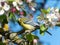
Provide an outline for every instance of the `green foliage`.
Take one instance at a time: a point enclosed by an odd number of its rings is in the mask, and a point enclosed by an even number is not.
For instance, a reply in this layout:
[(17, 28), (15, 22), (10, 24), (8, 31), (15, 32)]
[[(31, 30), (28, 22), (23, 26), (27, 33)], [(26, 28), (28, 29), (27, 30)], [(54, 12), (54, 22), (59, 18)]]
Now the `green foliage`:
[(48, 10), (44, 9), (41, 9), (42, 13), (47, 14), (50, 12), (50, 8), (46, 9)]
[(6, 19), (7, 18), (6, 15), (0, 15), (0, 22), (4, 20), (2, 19)]
[(41, 19), (40, 15), (39, 17), (38, 15), (37, 19)]
[(44, 25), (46, 24), (42, 24), (40, 27), (40, 34), (43, 35), (44, 35), (45, 31), (47, 31), (48, 28)]
[(9, 2), (13, 2), (15, 0), (6, 0)]
[(2, 24), (2, 28), (4, 24), (8, 23), (7, 18), (7, 16), (5, 15), (1, 15), (0, 17), (0, 21)]
[(31, 42), (34, 40), (32, 39), (40, 39), (38, 37), (32, 34), (27, 34), (29, 35), (26, 35), (27, 40)]
[(56, 26), (60, 26), (60, 22), (57, 22)]
[(10, 12), (9, 15), (10, 20), (15, 21), (16, 21), (16, 18), (14, 14)]
[(7, 45), (4, 43), (0, 42), (0, 45)]

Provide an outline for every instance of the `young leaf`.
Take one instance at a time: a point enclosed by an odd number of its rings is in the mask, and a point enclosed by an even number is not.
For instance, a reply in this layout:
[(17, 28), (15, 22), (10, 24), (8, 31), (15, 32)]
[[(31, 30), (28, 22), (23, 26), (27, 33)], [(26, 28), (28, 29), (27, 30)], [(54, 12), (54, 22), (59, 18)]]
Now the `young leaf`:
[(9, 2), (13, 2), (15, 0), (6, 0)]
[(16, 18), (14, 14), (13, 13), (9, 13), (9, 17), (12, 21), (16, 21)]
[(26, 35), (27, 40), (31, 42), (35, 39), (40, 39), (38, 37), (32, 34), (27, 34), (29, 35)]
[(0, 17), (0, 21), (6, 18), (6, 15), (1, 15)]
[(27, 40), (31, 42), (32, 42), (34, 38), (33, 35), (29, 34), (27, 35), (26, 36)]
[(43, 35), (44, 35), (45, 31), (47, 31), (48, 28), (47, 27), (46, 28), (44, 24), (40, 26), (40, 34)]
[(46, 9), (48, 10), (44, 9), (41, 9), (41, 11), (45, 14), (46, 14), (50, 12), (50, 8)]
[(46, 29), (45, 25), (43, 23), (40, 27), (41, 32), (42, 31), (45, 31)]

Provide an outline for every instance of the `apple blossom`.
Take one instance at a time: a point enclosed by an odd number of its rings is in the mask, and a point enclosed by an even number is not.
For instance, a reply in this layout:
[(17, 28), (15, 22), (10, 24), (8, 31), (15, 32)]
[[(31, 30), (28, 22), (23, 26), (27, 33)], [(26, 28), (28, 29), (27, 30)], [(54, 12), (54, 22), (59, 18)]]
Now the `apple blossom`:
[(5, 11), (2, 9), (0, 11), (0, 15), (3, 15)]
[(13, 2), (13, 6), (16, 7), (17, 6), (17, 2)]
[(10, 7), (9, 5), (5, 3), (5, 5), (3, 7), (4, 10), (7, 11), (11, 8)]
[(16, 7), (16, 8), (19, 12), (20, 8), (17, 6)]

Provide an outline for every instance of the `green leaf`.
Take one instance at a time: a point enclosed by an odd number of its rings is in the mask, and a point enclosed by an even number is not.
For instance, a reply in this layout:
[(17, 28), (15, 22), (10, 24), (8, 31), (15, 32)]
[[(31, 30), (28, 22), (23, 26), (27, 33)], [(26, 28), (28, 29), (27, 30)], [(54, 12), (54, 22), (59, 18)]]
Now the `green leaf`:
[(48, 8), (47, 10), (48, 14), (50, 12), (50, 8)]
[(29, 35), (26, 35), (27, 40), (31, 42), (32, 42), (34, 38), (31, 34), (27, 34)]
[(45, 31), (46, 28), (44, 24), (43, 23), (40, 27), (40, 29), (41, 31)]
[(26, 35), (27, 40), (31, 42), (35, 39), (40, 39), (38, 37), (32, 34), (27, 34), (29, 35)]
[(39, 37), (34, 35), (33, 34), (34, 38), (35, 39), (39, 39)]
[(44, 32), (40, 34), (42, 35), (43, 37), (45, 33), (46, 32)]
[(9, 14), (9, 18), (13, 21), (16, 21), (16, 18), (14, 14), (10, 12)]
[(8, 0), (6, 1), (12, 2), (15, 0)]
[(12, 6), (12, 2), (15, 0), (7, 0), (7, 3), (11, 6)]
[(0, 21), (6, 18), (6, 15), (0, 15)]
[(4, 32), (3, 28), (0, 28), (0, 33), (3, 33)]
[(44, 26), (46, 25), (44, 24), (43, 23), (40, 27), (40, 34), (43, 35), (44, 35), (45, 31), (47, 31), (48, 28)]
[(5, 15), (1, 15), (0, 17), (0, 21), (2, 24), (1, 25), (3, 28), (4, 24), (8, 23), (7, 18), (7, 16)]
[(0, 45), (7, 45), (5, 43), (1, 42), (0, 41)]
[(11, 20), (14, 14), (13, 13), (9, 13), (9, 17)]
[(6, 15), (0, 15), (0, 22), (4, 20), (2, 19), (6, 19), (7, 18)]
[(41, 17), (39, 16), (37, 16), (37, 19), (41, 19)]
[(42, 13), (46, 14), (50, 12), (50, 8), (46, 9), (48, 10), (44, 9), (41, 9)]

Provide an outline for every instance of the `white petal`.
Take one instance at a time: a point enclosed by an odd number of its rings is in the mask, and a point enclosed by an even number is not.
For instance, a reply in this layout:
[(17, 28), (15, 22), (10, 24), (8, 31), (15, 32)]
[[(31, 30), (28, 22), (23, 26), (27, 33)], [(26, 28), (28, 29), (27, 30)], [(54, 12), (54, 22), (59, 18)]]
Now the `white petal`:
[(6, 11), (8, 11), (10, 8), (10, 6), (8, 5), (4, 5), (3, 9)]
[(58, 7), (55, 11), (59, 12), (59, 11)]
[(31, 9), (34, 11), (35, 11), (35, 8), (32, 7)]
[(50, 18), (51, 16), (49, 14), (45, 17)]
[(17, 3), (20, 5), (24, 4), (23, 3), (23, 1)]
[(0, 10), (0, 15), (3, 15), (4, 14), (4, 10), (2, 10), (4, 9)]
[(2, 7), (1, 3), (0, 2), (0, 7)]
[(16, 8), (19, 12), (20, 8), (17, 6), (16, 7)]
[(6, 12), (7, 11), (11, 8), (10, 7), (6, 2), (3, 8)]
[(17, 2), (13, 2), (13, 5), (14, 7), (17, 6)]
[(53, 22), (51, 21), (53, 20), (49, 19), (50, 22)]
[(7, 0), (2, 0), (3, 2)]
[(0, 2), (3, 2), (7, 0), (5, 0), (0, 0)]

